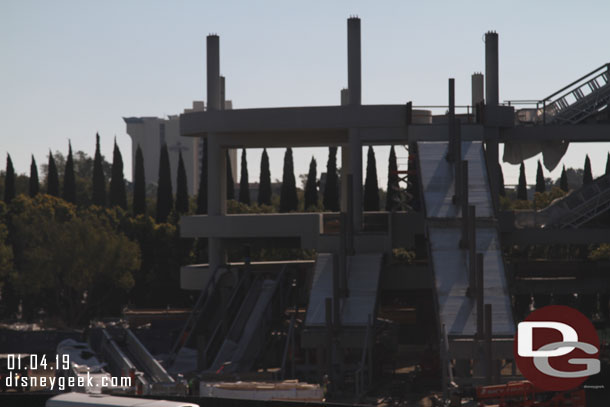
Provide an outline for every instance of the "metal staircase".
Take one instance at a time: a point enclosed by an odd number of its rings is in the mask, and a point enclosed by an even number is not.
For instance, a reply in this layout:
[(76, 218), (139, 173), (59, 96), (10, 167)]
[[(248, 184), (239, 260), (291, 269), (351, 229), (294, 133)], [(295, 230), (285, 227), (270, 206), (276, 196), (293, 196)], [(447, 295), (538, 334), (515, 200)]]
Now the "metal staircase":
[(596, 179), (591, 183), (582, 187), (563, 198), (556, 201), (540, 212), (547, 220), (542, 227), (571, 228), (577, 228), (610, 209), (610, 175), (605, 175)]
[(610, 64), (605, 64), (568, 85), (539, 102), (537, 108), (535, 122), (541, 124), (576, 124), (581, 122), (593, 115), (608, 105), (610, 101)]

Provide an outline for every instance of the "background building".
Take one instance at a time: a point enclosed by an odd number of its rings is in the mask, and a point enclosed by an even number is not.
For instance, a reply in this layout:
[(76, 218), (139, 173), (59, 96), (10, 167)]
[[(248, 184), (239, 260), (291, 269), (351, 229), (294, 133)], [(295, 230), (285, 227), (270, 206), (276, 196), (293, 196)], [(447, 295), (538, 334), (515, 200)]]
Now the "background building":
[[(147, 184), (156, 184), (158, 180), (160, 149), (163, 144), (168, 144), (171, 171), (172, 187), (175, 194), (176, 190), (176, 183), (179, 153), (182, 152), (187, 178), (188, 191), (191, 196), (197, 194), (203, 153), (203, 144), (200, 138), (186, 137), (180, 136), (180, 123), (178, 115), (171, 115), (166, 118), (154, 117), (129, 117), (123, 118), (127, 126), (126, 132), (132, 138), (132, 179), (134, 179), (135, 157), (138, 145), (141, 147), (144, 159), (145, 176)], [(237, 159), (236, 150), (230, 150), (231, 164), (234, 180), (237, 180)], [(200, 111), (205, 111), (204, 101), (194, 101), (191, 108), (184, 109), (184, 113)], [(232, 101), (225, 101), (225, 108), (231, 109)]]

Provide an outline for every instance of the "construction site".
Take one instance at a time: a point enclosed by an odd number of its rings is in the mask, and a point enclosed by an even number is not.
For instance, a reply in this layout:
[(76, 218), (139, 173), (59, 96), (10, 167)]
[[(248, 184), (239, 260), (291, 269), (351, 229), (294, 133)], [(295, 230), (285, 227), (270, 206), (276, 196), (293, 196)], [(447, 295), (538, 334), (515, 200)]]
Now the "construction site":
[[(502, 211), (499, 206), (499, 145), (504, 144), (504, 155), (519, 162), (542, 152), (545, 164), (555, 167), (571, 143), (610, 141), (610, 64), (603, 65), (539, 101), (499, 101), (498, 33), (485, 33), (485, 74), (472, 74), (471, 106), (455, 106), (454, 78), (448, 78), (447, 99), (438, 103), (446, 110), (437, 115), (411, 101), (403, 105), (362, 105), (360, 18), (347, 19), (348, 88), (341, 91), (341, 105), (333, 106), (225, 110), (220, 75), (219, 36), (207, 37), (207, 110), (180, 115), (181, 136), (207, 138), (209, 152), (208, 214), (181, 218), (181, 236), (209, 239), (209, 264), (183, 267), (183, 287), (202, 292), (168, 360), (171, 367), (185, 345), (197, 350), (198, 372), (220, 374), (225, 379), (277, 367), (277, 379), (293, 378), (316, 383), (328, 382), (329, 394), (353, 400), (395, 379), (403, 348), (428, 357), (429, 366), (419, 364), (435, 388), (447, 396), (451, 386), (473, 387), (522, 379), (512, 359), (515, 328), (531, 308), (553, 303), (574, 306), (601, 326), (608, 323), (608, 289), (610, 285), (607, 262), (510, 258), (511, 248), (538, 245), (590, 245), (610, 242), (609, 226), (598, 221), (610, 207), (610, 177), (602, 176), (542, 210)], [(340, 213), (227, 214), (225, 149), (273, 147), (316, 147), (339, 146), (342, 158)], [(391, 212), (363, 212), (362, 151), (368, 145), (398, 145), (410, 164), (398, 168), (404, 190), (416, 190), (419, 196), (403, 195), (403, 201)], [(254, 262), (227, 263), (226, 250), (248, 244), (272, 248), (278, 241), (285, 247), (315, 250), (315, 261)], [(417, 255), (409, 264), (392, 261), (392, 249), (412, 249)]]
[[(361, 19), (351, 16), (347, 21), (347, 89), (337, 90), (337, 106), (225, 109), (225, 93), (220, 64), (220, 37), (207, 36), (207, 93), (205, 108), (180, 114), (180, 136), (207, 139), (207, 215), (191, 215), (180, 218), (181, 238), (207, 239), (209, 263), (182, 266), (180, 287), (195, 294), (196, 304), (179, 323), (179, 330), (161, 340), (170, 347), (151, 349), (152, 338), (139, 338), (131, 330), (117, 326), (93, 328), (88, 343), (116, 375), (135, 370), (139, 388), (153, 389), (148, 394), (178, 394), (179, 377), (193, 378), (198, 396), (253, 399), (265, 390), (255, 383), (266, 383), (269, 398), (370, 404), (407, 405), (432, 394), (441, 403), (455, 396), (473, 399), (477, 388), (524, 380), (515, 363), (514, 342), (517, 324), (532, 310), (549, 304), (570, 305), (589, 317), (601, 333), (609, 328), (610, 261), (568, 257), (561, 259), (522, 256), (524, 249), (546, 245), (560, 247), (610, 244), (610, 175), (603, 175), (541, 209), (503, 210), (500, 203), (500, 161), (515, 164), (541, 153), (546, 168), (556, 167), (571, 143), (610, 142), (610, 63), (597, 68), (577, 79), (567, 78), (552, 95), (537, 100), (505, 101), (500, 99), (499, 34), (491, 31), (484, 34), (484, 66), (471, 76), (471, 105), (456, 106), (455, 78), (447, 78), (447, 97), (432, 108), (412, 102), (394, 105), (363, 105), (361, 94)], [(227, 210), (227, 150), (257, 148), (298, 148), (302, 147), (337, 147), (340, 154), (340, 212), (308, 212), (229, 214)], [(363, 211), (363, 150), (369, 146), (395, 146), (398, 157), (399, 197), (393, 211)], [(314, 254), (314, 260), (294, 259), (252, 262), (248, 250), (269, 247), (307, 250)], [(244, 253), (242, 261), (228, 261), (228, 251)], [(408, 260), (397, 258), (397, 250), (412, 253)], [(608, 380), (608, 366), (603, 364), (602, 380)]]

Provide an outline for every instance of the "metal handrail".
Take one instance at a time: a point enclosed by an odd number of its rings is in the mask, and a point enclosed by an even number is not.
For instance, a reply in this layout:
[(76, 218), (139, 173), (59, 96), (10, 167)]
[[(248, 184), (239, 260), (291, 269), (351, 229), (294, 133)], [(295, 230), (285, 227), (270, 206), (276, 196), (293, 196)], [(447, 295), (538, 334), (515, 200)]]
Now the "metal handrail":
[(606, 70), (610, 70), (610, 63), (605, 63), (607, 64), (604, 64), (578, 79), (561, 89), (550, 95), (540, 101), (541, 102), (549, 100), (558, 94), (571, 87), (594, 73), (603, 69), (604, 68), (606, 68)]
[[(178, 353), (188, 341), (198, 322), (200, 309), (205, 308), (207, 301), (211, 296), (209, 291), (211, 287), (215, 286), (216, 275), (220, 269), (219, 265), (213, 271), (201, 292), (193, 309), (181, 331), (168, 357), (168, 366), (172, 366)], [(188, 328), (188, 333), (186, 338), (183, 338), (185, 333), (186, 333)], [(189, 328), (194, 319), (195, 320), (193, 326)]]

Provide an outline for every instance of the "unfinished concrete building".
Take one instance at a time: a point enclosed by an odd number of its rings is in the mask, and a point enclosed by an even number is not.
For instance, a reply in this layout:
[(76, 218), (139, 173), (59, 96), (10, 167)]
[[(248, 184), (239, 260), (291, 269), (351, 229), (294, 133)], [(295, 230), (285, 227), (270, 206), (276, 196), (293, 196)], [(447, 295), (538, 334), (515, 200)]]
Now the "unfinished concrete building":
[[(492, 31), (485, 34), (485, 73), (472, 75), (472, 104), (463, 112), (456, 112), (453, 78), (448, 80), (447, 114), (435, 115), (410, 103), (402, 105), (363, 105), (361, 98), (361, 63), (360, 18), (347, 19), (348, 89), (341, 94), (341, 105), (328, 106), (221, 110), (219, 36), (207, 37), (207, 110), (180, 114), (180, 130), (183, 137), (207, 137), (209, 150), (208, 214), (181, 218), (181, 236), (208, 239), (209, 265), (183, 267), (183, 287), (202, 292), (173, 352), (174, 358), (185, 343), (199, 348), (199, 371), (243, 372), (265, 367), (264, 356), (278, 331), (274, 321), (288, 315), (278, 346), (280, 375), (319, 380), (327, 374), (335, 387), (363, 392), (387, 361), (387, 354), (380, 349), (376, 318), (394, 314), (407, 342), (420, 334), (419, 343), (432, 342), (431, 349), (439, 355), (444, 383), (472, 384), (506, 381), (518, 374), (511, 363), (516, 322), (524, 315), (516, 310), (533, 295), (556, 295), (578, 293), (582, 298), (608, 292), (610, 280), (598, 263), (512, 261), (503, 249), (513, 245), (610, 243), (609, 229), (594, 225), (590, 221), (610, 208), (610, 179), (606, 175), (541, 211), (501, 212), (498, 203), (499, 143), (504, 143), (505, 159), (519, 162), (542, 151), (547, 165), (557, 164), (570, 142), (610, 141), (609, 101), (610, 97), (609, 64), (601, 67), (546, 98), (524, 105), (499, 101), (498, 35)], [(225, 150), (241, 148), (338, 146), (342, 154), (340, 213), (227, 214)], [(387, 212), (363, 212), (362, 151), (368, 145), (403, 145), (417, 168), (408, 175), (418, 185), (420, 208)], [(227, 250), (256, 244), (316, 250), (315, 261), (255, 262), (228, 263)], [(402, 248), (416, 251), (416, 262), (393, 263), (392, 250)], [(302, 295), (302, 303), (293, 302), (291, 295)], [(390, 297), (399, 304), (392, 308)]]

